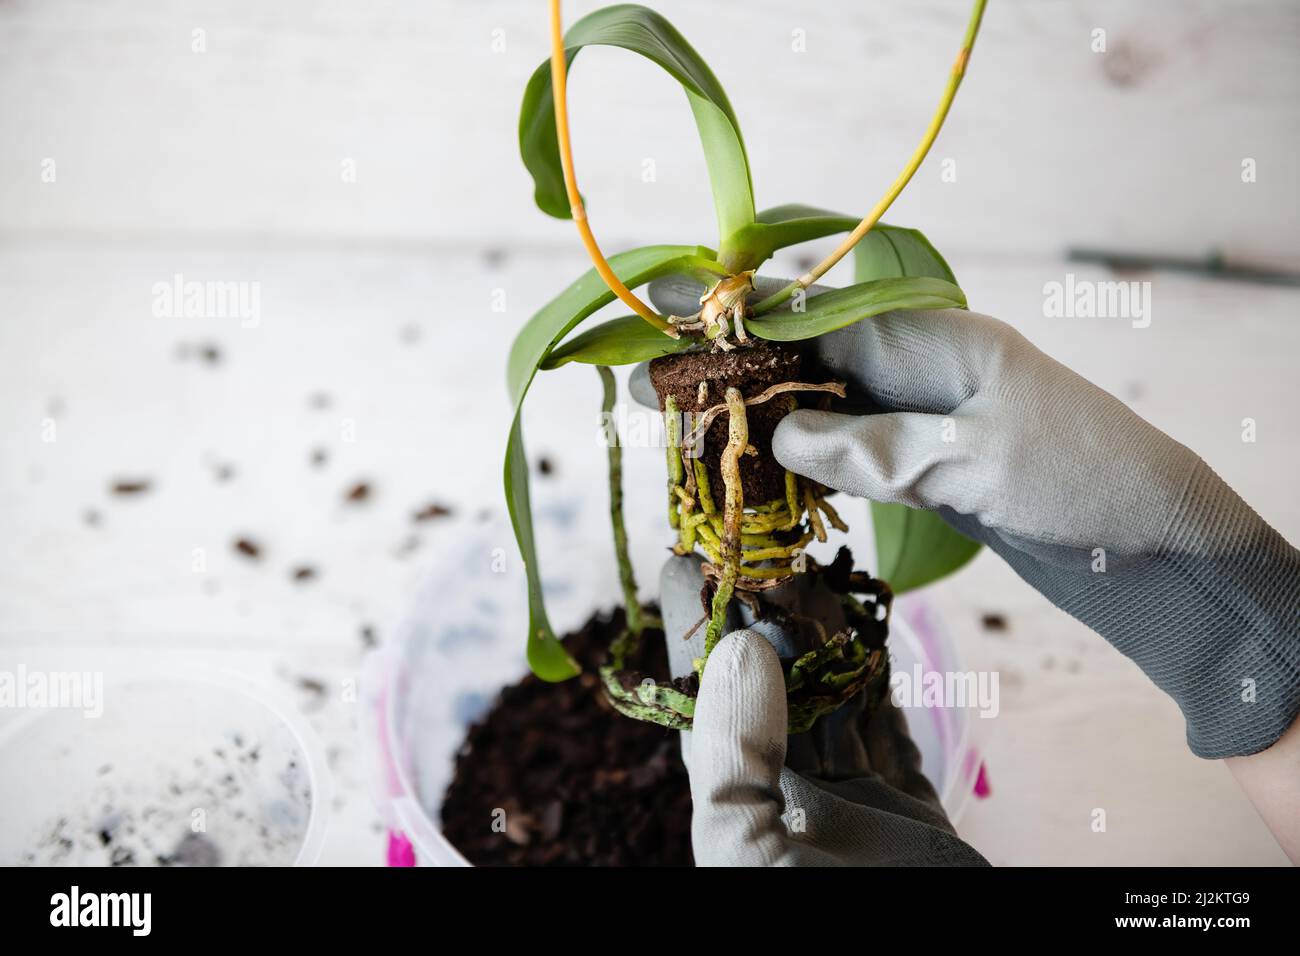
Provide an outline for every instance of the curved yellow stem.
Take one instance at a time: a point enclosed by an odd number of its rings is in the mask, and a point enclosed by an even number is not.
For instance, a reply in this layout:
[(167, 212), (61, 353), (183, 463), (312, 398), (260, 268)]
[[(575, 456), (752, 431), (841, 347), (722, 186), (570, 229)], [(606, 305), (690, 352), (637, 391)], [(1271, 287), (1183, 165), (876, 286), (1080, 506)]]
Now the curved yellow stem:
[(819, 264), (779, 291), (753, 306), (756, 313), (762, 313), (786, 301), (799, 289), (807, 289), (842, 259), (876, 224), (906, 186), (924, 160), (943, 125), (965, 73), (971, 54), (987, 0), (975, 0), (963, 45), (953, 65), (947, 85), (938, 107), (920, 142), (902, 171), (877, 204), (841, 244)]
[(566, 87), (567, 77), (567, 60), (563, 37), (560, 0), (551, 0), (550, 11), (552, 51), (551, 70), (557, 138), (566, 191), (573, 218), (588, 254), (597, 272), (618, 298), (647, 322), (674, 338), (678, 337), (677, 330), (627, 288), (614, 272), (600, 249), (590, 228), (576, 180), (569, 133)]

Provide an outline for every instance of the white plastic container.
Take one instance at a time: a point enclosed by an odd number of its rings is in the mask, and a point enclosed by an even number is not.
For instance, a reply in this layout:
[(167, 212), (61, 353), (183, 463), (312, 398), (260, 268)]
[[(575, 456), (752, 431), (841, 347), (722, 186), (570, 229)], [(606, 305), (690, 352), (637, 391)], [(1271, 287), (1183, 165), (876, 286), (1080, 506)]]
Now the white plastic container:
[[(468, 724), (487, 711), (500, 688), (519, 679), (526, 671), (522, 643), (527, 630), (524, 575), (514, 554), (508, 526), (497, 522), (482, 526), (460, 554), (482, 556), (482, 560), (460, 560), (441, 568), (394, 640), (370, 652), (363, 669), (361, 730), (373, 799), (390, 830), (389, 865), (469, 865), (439, 829), (439, 807)], [(582, 528), (574, 520), (580, 506), (534, 507), (539, 540), (564, 540), (568, 545), (542, 562), (545, 588), (553, 622), (580, 622), (595, 609), (610, 607), (619, 591), (591, 583), (592, 561), (579, 558), (609, 548), (606, 527)], [(972, 738), (971, 714), (962, 708), (906, 708), (910, 731), (923, 755), (923, 769), (935, 785), (954, 824), (980, 780), (981, 758)], [(903, 599), (896, 603), (889, 644), (894, 668), (910, 672), (917, 661), (925, 671), (959, 669), (956, 651), (928, 605)]]
[(309, 865), (318, 859), (325, 834), (329, 776), (318, 741), (294, 709), (278, 705), (270, 695), (237, 675), (203, 668), (161, 672), (143, 667), (104, 671), (99, 716), (85, 708), (27, 708), (8, 717), (0, 736), (0, 865)]

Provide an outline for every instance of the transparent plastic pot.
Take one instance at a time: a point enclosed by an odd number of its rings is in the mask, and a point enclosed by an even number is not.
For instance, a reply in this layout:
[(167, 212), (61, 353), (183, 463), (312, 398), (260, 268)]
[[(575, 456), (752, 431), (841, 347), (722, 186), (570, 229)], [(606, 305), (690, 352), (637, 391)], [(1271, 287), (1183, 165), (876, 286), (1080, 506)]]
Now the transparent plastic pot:
[[(69, 707), (30, 706), (8, 716), (0, 734), (0, 865), (310, 865), (318, 859), (325, 836), (330, 781), (321, 746), (297, 712), (239, 674), (208, 668), (157, 669), (146, 662), (123, 665), (119, 654), (103, 670), (74, 672), (102, 675), (101, 691)], [(23, 670), (28, 681), (50, 680), (50, 672)]]
[[(370, 652), (363, 666), (361, 689), (363, 750), (372, 797), (389, 830), (389, 865), (465, 866), (469, 863), (439, 829), (439, 808), (468, 725), (487, 711), (499, 690), (527, 673), (522, 648), (528, 625), (524, 574), (514, 551), (509, 526), (500, 520), (479, 525), (455, 559), (436, 569), (426, 590), (392, 640)], [(608, 526), (598, 521), (588, 527), (578, 516), (590, 511), (581, 500), (560, 498), (533, 510), (539, 541), (563, 542), (541, 561), (549, 611), (558, 633), (581, 622), (596, 609), (608, 609), (618, 592), (612, 571), (589, 558), (609, 551)], [(972, 713), (965, 708), (906, 706), (909, 729), (923, 756), (923, 770), (934, 784), (951, 819), (956, 825), (972, 793), (983, 794), (982, 762), (973, 735)], [(906, 597), (896, 602), (889, 644), (894, 670), (953, 671), (961, 669), (957, 652), (930, 604)], [(661, 547), (647, 561), (663, 560)]]

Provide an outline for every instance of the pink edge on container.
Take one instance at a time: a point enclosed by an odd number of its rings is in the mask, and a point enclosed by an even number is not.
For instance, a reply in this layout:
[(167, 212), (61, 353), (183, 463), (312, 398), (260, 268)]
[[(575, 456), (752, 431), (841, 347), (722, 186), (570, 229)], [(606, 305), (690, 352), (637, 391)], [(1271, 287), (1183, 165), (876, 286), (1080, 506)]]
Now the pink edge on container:
[(390, 867), (414, 867), (416, 863), (414, 846), (402, 833), (395, 831), (389, 831), (386, 865)]

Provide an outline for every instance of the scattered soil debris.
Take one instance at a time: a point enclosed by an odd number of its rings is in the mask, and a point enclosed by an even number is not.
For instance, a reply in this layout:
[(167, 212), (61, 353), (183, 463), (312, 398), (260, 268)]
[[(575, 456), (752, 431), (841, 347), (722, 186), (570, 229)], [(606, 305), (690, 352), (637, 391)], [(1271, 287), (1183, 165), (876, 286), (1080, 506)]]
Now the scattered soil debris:
[(324, 682), (316, 678), (305, 676), (300, 676), (297, 680), (297, 686), (302, 690), (316, 696), (324, 696), (326, 692), (326, 686)]
[(448, 506), (438, 503), (431, 503), (414, 512), (412, 517), (415, 522), (424, 522), (441, 518), (450, 517), (453, 513), (453, 509)]
[(409, 323), (402, 326), (399, 332), (399, 341), (402, 345), (411, 346), (418, 344), (421, 340), (423, 335), (422, 330), (419, 326), (413, 323)]
[(296, 687), (307, 695), (308, 699), (302, 707), (306, 712), (315, 712), (324, 707), (328, 701), (328, 692), (326, 683), (320, 679), (303, 675), (297, 678)]
[[(103, 764), (88, 790), (32, 828), (5, 865), (154, 866), (283, 865), (293, 861), (306, 828), (311, 802), (310, 784), (296, 757), (283, 754), (283, 745), (274, 744), (275, 756), (269, 761), (261, 760), (262, 741), (228, 733), (214, 739), (210, 757), (189, 761), (179, 754), (147, 779), (138, 769)], [(192, 830), (193, 809), (201, 807), (216, 820), (234, 822), (205, 833)]]
[(1141, 85), (1152, 71), (1160, 65), (1160, 59), (1152, 52), (1126, 40), (1118, 40), (1100, 59), (1103, 75), (1114, 86), (1123, 89), (1129, 89)]
[(376, 631), (373, 625), (369, 624), (363, 624), (360, 629), (360, 636), (363, 646), (370, 648), (377, 646), (378, 642)]
[(98, 510), (91, 508), (84, 511), (82, 515), (83, 520), (86, 525), (93, 528), (101, 527), (102, 521), (102, 515)]
[(329, 460), (329, 451), (321, 446), (312, 450), (310, 456), (310, 461), (313, 466), (318, 468), (324, 466)]
[(326, 392), (320, 391), (312, 394), (308, 400), (308, 405), (312, 410), (321, 411), (329, 409), (333, 403), (332, 396)]
[(213, 867), (220, 866), (221, 855), (216, 843), (203, 833), (193, 832), (182, 837), (174, 850), (169, 854), (159, 857), (157, 863), (162, 866)]
[(233, 547), (236, 552), (252, 560), (257, 560), (261, 557), (262, 550), (260, 545), (254, 541), (246, 537), (241, 537), (234, 540)]
[(537, 465), (539, 473), (544, 476), (552, 476), (555, 472), (555, 465), (549, 457), (543, 456), (538, 459)]
[(299, 583), (313, 580), (318, 576), (318, 572), (313, 566), (307, 565), (301, 565), (294, 568), (291, 573), (292, 580)]
[(345, 498), (348, 502), (355, 503), (362, 503), (368, 501), (372, 494), (372, 489), (370, 484), (365, 481), (360, 481), (353, 485), (346, 494)]
[(152, 490), (152, 481), (148, 479), (120, 479), (113, 481), (110, 485), (111, 493), (118, 496), (130, 496), (144, 494)]
[(999, 632), (1005, 632), (1008, 628), (1008, 623), (1006, 618), (1003, 614), (995, 612), (982, 614), (981, 621), (982, 626), (986, 631)]

